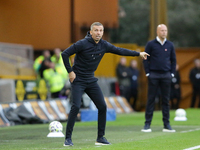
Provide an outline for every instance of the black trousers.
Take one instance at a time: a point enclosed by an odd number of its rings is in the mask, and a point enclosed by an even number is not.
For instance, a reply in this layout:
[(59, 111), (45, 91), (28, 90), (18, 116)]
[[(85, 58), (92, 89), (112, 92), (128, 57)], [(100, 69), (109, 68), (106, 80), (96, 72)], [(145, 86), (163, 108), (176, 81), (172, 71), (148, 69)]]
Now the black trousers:
[(200, 88), (195, 87), (193, 86), (192, 100), (191, 103), (191, 108), (194, 108), (195, 106), (196, 100), (198, 97), (199, 103), (198, 104), (198, 108), (200, 108)]
[(155, 99), (158, 89), (159, 88), (160, 88), (162, 103), (162, 108), (163, 120), (164, 126), (167, 126), (169, 123), (169, 117), (170, 119), (169, 110), (170, 110), (169, 103), (170, 96), (171, 80), (171, 73), (169, 72), (161, 73), (155, 72), (151, 72), (148, 78), (148, 97), (146, 109), (145, 116), (145, 120), (146, 118), (145, 124), (150, 125), (153, 117), (153, 113), (155, 104)]
[(98, 110), (98, 137), (100, 137), (104, 136), (105, 132), (106, 122), (106, 115), (107, 107), (105, 102), (104, 97), (100, 88), (98, 84), (97, 83), (97, 79), (95, 78), (88, 80), (81, 79), (77, 77), (76, 78), (71, 85), (71, 86), (72, 106), (69, 115), (66, 130), (66, 137), (64, 138), (71, 138), (73, 129), (76, 119), (78, 113), (81, 105), (81, 99), (84, 92), (89, 96), (96, 106)]
[(130, 94), (131, 90), (130, 92), (130, 86), (128, 86), (120, 85), (119, 89), (120, 87), (120, 95), (126, 98), (126, 99), (129, 103)]
[(171, 104), (171, 109), (178, 109), (179, 107), (179, 105), (181, 97), (181, 92), (180, 88), (178, 89), (176, 89), (172, 87), (171, 88), (170, 94), (171, 92), (170, 96)]
[[(136, 88), (131, 88), (129, 89), (130, 91), (128, 100), (130, 105), (131, 105), (134, 110), (136, 110), (136, 104), (138, 96), (138, 89)], [(131, 103), (131, 98), (133, 98), (133, 103)]]

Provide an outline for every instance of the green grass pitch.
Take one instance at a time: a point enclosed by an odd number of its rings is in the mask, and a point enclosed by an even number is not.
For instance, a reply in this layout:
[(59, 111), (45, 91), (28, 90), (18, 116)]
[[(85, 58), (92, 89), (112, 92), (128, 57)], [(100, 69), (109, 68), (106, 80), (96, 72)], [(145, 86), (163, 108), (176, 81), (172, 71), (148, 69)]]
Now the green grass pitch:
[[(186, 109), (187, 117), (188, 121), (174, 121), (175, 111), (170, 110), (170, 120), (172, 128), (178, 132), (172, 133), (162, 133), (163, 126), (162, 117), (162, 111), (156, 111), (155, 110), (151, 127), (152, 131), (151, 133), (146, 133), (140, 132), (144, 125), (144, 112), (138, 112), (127, 114), (118, 114), (116, 121), (107, 122), (106, 132), (105, 136), (112, 145), (104, 146), (94, 146), (97, 134), (97, 122), (76, 122), (73, 133), (72, 140), (75, 146), (71, 147), (63, 147), (64, 138), (47, 138), (47, 135), (49, 132), (48, 128), (49, 124), (26, 125), (22, 125), (7, 127), (0, 127), (0, 150), (41, 150), (45, 149), (56, 150), (64, 149), (91, 150), (155, 150), (181, 150), (193, 147), (200, 145), (200, 109)], [(63, 133), (65, 133), (66, 122), (62, 122), (63, 128)]]

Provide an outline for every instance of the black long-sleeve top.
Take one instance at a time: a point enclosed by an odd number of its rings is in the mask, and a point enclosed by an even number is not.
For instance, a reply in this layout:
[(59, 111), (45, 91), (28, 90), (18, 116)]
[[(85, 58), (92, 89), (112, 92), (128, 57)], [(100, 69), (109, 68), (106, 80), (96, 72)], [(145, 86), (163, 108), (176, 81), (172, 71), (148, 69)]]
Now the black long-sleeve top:
[(143, 61), (144, 65), (144, 67), (146, 74), (152, 72), (150, 71), (168, 72), (175, 73), (176, 65), (176, 56), (174, 48), (173, 43), (167, 40), (166, 41), (164, 44), (165, 45), (161, 45), (157, 40), (158, 39), (154, 39), (154, 40), (148, 42), (145, 48), (145, 52), (149, 54), (151, 56), (147, 58), (148, 59)]
[[(97, 69), (98, 65), (100, 62), (105, 53), (111, 53), (126, 56), (139, 56), (139, 52), (134, 51), (122, 48), (116, 47), (108, 42), (102, 39), (97, 43), (94, 41), (89, 32), (88, 32), (85, 38), (76, 42), (68, 48), (63, 51), (61, 55), (62, 55), (63, 61), (66, 68), (69, 74), (72, 71), (74, 71), (76, 75), (86, 78), (95, 76), (94, 75), (94, 71)], [(69, 61), (69, 57), (76, 53), (76, 55), (74, 60), (74, 64), (71, 68)]]

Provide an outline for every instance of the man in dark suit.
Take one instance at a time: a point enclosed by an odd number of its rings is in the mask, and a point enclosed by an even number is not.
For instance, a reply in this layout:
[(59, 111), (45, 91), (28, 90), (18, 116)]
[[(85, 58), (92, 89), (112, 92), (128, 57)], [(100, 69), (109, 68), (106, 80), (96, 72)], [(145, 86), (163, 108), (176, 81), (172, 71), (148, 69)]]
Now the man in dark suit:
[(147, 52), (152, 57), (148, 57), (147, 60), (144, 60), (144, 66), (146, 74), (148, 78), (148, 97), (145, 115), (145, 119), (146, 119), (144, 128), (140, 131), (145, 132), (150, 132), (152, 131), (150, 127), (153, 115), (156, 93), (157, 95), (157, 91), (160, 87), (161, 96), (162, 100), (162, 110), (164, 127), (163, 132), (174, 132), (176, 131), (171, 128), (169, 118), (170, 118), (169, 111), (170, 110), (169, 103), (170, 95), (171, 79), (174, 75), (175, 70), (176, 66), (176, 56), (174, 48), (173, 43), (169, 41), (166, 39), (167, 35), (167, 29), (166, 25), (162, 24), (160, 24), (157, 28), (157, 35), (156, 39), (153, 40), (148, 42), (145, 48), (145, 52)]

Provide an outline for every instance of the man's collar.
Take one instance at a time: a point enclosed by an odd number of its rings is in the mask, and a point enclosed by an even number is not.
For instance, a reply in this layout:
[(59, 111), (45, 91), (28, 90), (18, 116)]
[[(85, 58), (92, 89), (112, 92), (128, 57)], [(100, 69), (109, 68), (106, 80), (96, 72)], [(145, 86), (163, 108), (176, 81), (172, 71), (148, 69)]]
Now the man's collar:
[(162, 42), (157, 35), (156, 40), (162, 45), (164, 45), (167, 39), (165, 38), (163, 42), (162, 44)]

